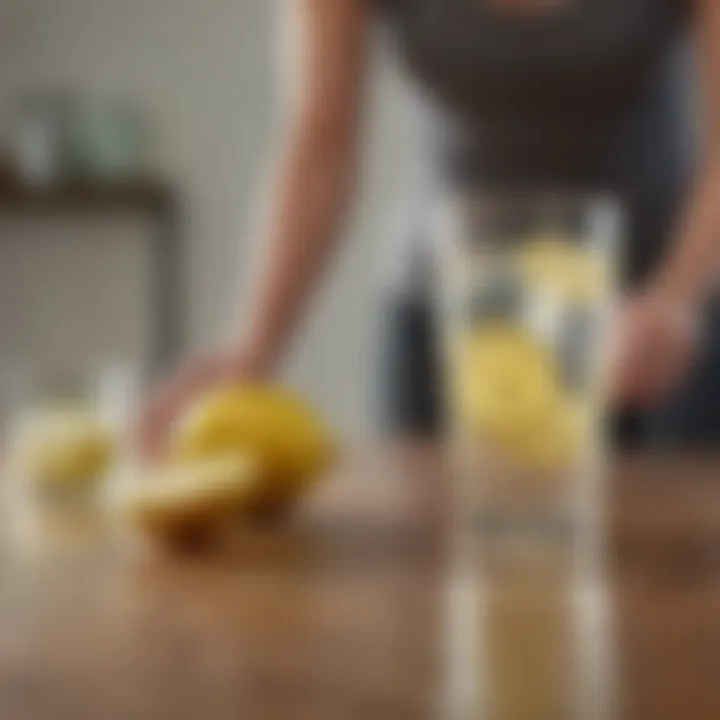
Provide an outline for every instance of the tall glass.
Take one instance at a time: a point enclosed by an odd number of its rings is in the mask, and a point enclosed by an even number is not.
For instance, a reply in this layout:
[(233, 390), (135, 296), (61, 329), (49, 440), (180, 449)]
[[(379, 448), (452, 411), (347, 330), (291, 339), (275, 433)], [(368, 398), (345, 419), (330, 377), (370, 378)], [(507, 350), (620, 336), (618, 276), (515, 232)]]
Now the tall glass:
[(441, 256), (440, 304), (449, 416), (451, 456), (454, 468), (456, 505), (459, 527), (482, 541), (486, 559), (489, 547), (539, 550), (555, 546), (581, 547), (573, 541), (595, 539), (602, 496), (604, 394), (601, 383), (609, 319), (615, 300), (615, 249), (620, 228), (620, 210), (611, 198), (527, 192), (490, 195), (456, 194), (444, 203), (438, 245)]
[(561, 571), (543, 574), (520, 572), (512, 567), (509, 572), (498, 572), (479, 577), (456, 576), (445, 587), (443, 648), (446, 653), (438, 716), (450, 720), (611, 720), (622, 715), (622, 690), (617, 669), (617, 653), (614, 605), (609, 585), (603, 576), (579, 576)]

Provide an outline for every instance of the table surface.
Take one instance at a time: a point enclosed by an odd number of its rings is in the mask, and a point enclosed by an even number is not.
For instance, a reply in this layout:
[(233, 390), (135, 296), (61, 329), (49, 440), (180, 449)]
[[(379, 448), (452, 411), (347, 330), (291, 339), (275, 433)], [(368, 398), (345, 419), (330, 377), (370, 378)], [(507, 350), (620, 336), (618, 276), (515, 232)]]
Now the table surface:
[[(366, 719), (410, 720), (443, 717), (437, 708), (443, 674), (443, 614), (446, 607), (445, 516), (448, 485), (436, 452), (430, 447), (399, 446), (365, 453), (348, 463), (289, 526), (245, 530), (222, 549), (179, 555), (141, 547), (120, 547), (90, 525), (69, 544), (57, 544), (57, 526), (32, 547), (12, 542), (11, 524), (6, 523), (0, 601), (0, 718), (6, 720), (233, 718), (293, 720)], [(630, 720), (718, 720), (720, 705), (720, 459), (659, 458), (618, 462), (611, 484), (608, 591), (614, 609), (613, 640), (624, 716)]]

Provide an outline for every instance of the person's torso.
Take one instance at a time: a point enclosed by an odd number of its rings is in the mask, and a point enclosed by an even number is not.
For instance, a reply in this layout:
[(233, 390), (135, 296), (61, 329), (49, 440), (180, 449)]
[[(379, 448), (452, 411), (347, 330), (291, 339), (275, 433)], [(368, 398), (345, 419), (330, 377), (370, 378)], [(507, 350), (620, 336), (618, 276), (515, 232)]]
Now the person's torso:
[[(402, 59), (423, 95), (427, 134), (424, 141), (431, 186), (458, 183), (492, 188), (496, 183), (611, 190), (619, 193), (627, 207), (631, 273), (640, 275), (659, 253), (689, 173), (692, 156), (691, 74), (685, 39), (688, 0), (559, 0), (555, 8), (524, 11), (508, 0), (482, 0), (383, 0), (385, 11)], [(408, 246), (420, 244), (411, 238)]]

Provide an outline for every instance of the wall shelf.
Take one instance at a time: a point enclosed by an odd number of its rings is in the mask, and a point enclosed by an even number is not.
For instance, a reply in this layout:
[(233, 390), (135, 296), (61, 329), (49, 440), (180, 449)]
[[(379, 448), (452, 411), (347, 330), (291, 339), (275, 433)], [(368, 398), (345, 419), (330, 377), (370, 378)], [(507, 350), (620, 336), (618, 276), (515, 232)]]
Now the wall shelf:
[(0, 174), (0, 214), (48, 219), (74, 217), (110, 217), (128, 214), (142, 214), (154, 226), (151, 235), (152, 248), (153, 304), (153, 337), (151, 341), (153, 360), (152, 373), (162, 372), (175, 360), (183, 342), (184, 314), (182, 309), (183, 255), (179, 198), (174, 189), (166, 183), (152, 178), (141, 178), (131, 181), (115, 183), (97, 183), (64, 182), (42, 187), (32, 187)]

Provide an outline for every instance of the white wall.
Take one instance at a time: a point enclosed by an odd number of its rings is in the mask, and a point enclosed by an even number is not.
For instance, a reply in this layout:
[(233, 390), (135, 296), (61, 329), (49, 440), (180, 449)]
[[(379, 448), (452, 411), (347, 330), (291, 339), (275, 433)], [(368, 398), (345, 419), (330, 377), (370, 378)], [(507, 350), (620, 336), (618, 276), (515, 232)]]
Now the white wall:
[[(17, 88), (70, 86), (126, 95), (143, 104), (157, 124), (157, 164), (176, 178), (187, 198), (191, 268), (187, 292), (190, 344), (197, 346), (214, 337), (228, 319), (249, 250), (253, 195), (276, 125), (276, 22), (279, 3), (268, 0), (0, 0), (0, 112)], [(364, 192), (348, 244), (330, 286), (325, 291), (292, 363), (291, 380), (318, 399), (344, 430), (360, 435), (368, 429), (368, 360), (372, 358), (372, 286), (376, 252), (388, 234), (388, 224), (409, 160), (403, 96), (396, 79), (381, 59), (374, 76)]]

